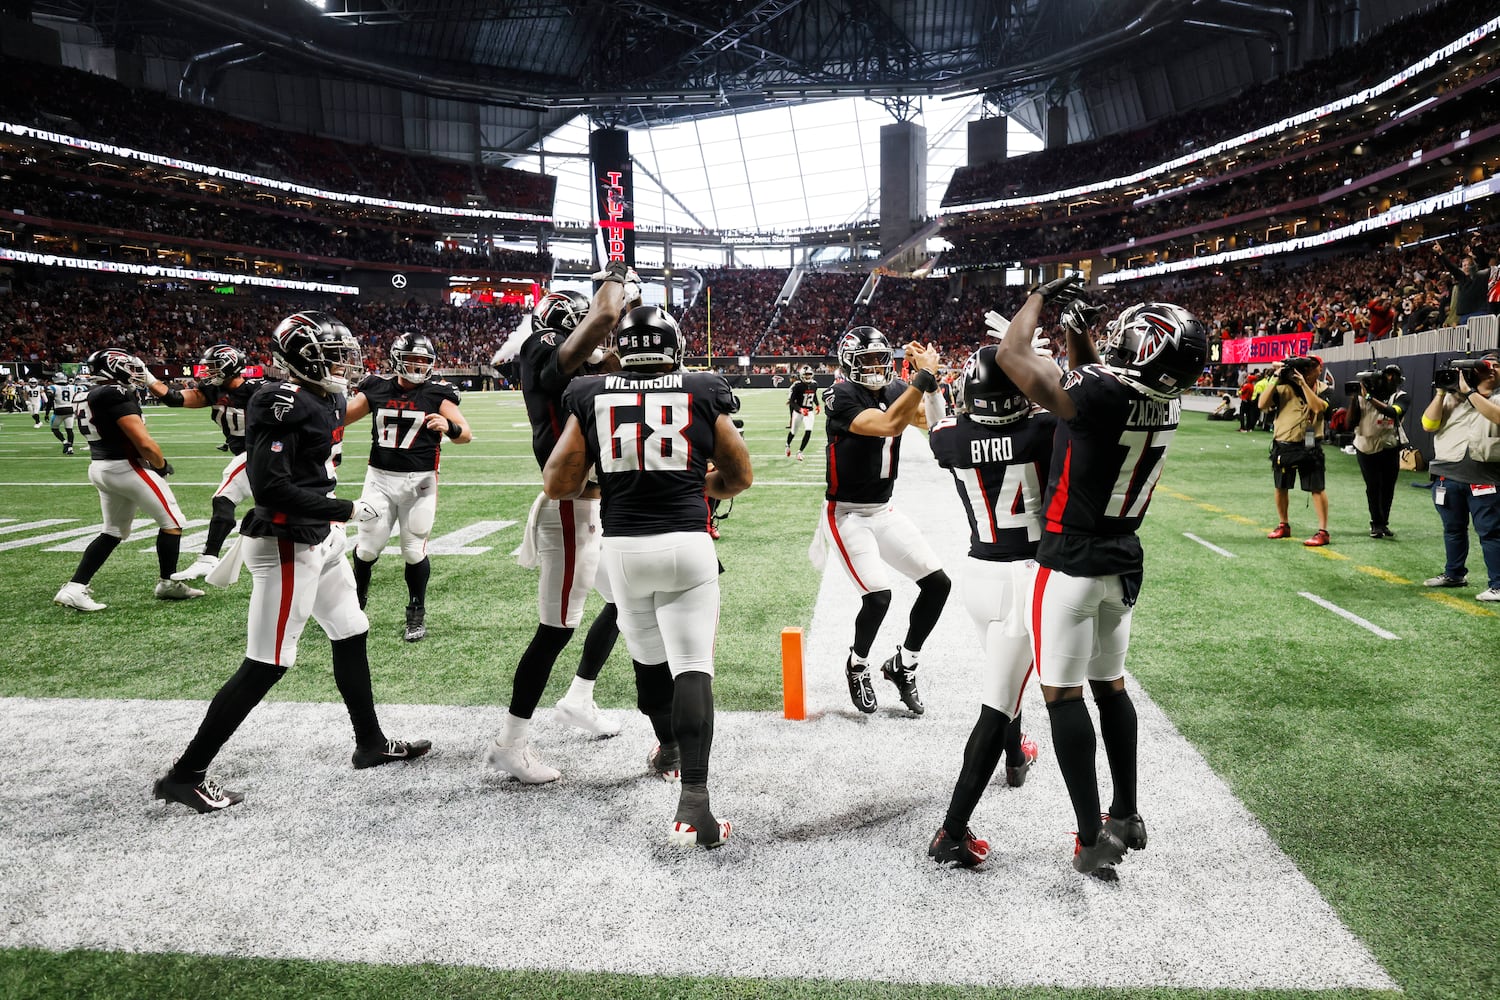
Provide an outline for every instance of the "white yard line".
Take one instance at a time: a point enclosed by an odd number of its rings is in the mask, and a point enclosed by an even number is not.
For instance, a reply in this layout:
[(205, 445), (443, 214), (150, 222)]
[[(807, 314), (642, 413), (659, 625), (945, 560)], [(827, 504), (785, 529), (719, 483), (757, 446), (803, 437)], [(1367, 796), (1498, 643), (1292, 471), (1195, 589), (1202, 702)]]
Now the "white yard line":
[(1199, 544), (1213, 552), (1227, 558), (1237, 558), (1236, 554), (1214, 544), (1190, 532), (1183, 532), (1184, 537)]
[(1307, 592), (1298, 592), (1300, 596), (1363, 628), (1383, 639), (1392, 640), (1400, 639), (1398, 636), (1349, 611), (1317, 595)]

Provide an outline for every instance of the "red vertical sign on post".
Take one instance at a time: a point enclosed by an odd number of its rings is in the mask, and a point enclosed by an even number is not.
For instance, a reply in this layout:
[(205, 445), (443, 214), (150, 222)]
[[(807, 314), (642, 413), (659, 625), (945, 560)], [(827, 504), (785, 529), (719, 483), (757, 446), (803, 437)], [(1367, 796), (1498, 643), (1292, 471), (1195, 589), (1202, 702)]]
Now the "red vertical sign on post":
[(628, 132), (616, 129), (600, 129), (590, 134), (590, 158), (596, 185), (599, 225), (603, 238), (603, 251), (606, 260), (622, 260), (632, 268), (635, 262), (633, 174), (629, 152)]

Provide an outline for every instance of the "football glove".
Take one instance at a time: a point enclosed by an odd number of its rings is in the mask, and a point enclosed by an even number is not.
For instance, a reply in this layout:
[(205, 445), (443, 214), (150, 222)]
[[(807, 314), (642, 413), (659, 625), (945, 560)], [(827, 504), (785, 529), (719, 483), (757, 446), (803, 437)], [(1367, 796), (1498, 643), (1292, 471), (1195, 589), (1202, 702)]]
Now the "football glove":
[(153, 468), (152, 471), (162, 478), (170, 477), (175, 471), (170, 462), (164, 459), (162, 466), (158, 468)]
[(1054, 353), (1052, 349), (1050, 341), (1043, 332), (1041, 328), (1036, 328), (1031, 344), (1033, 351), (1039, 356), (1050, 360), (1054, 359)]
[(138, 357), (133, 357), (129, 365), (131, 384), (141, 388), (147, 388), (157, 380), (143, 360)]
[(1103, 306), (1093, 305), (1082, 299), (1078, 299), (1071, 302), (1065, 307), (1061, 317), (1061, 323), (1067, 330), (1080, 336), (1088, 335), (1104, 310)]
[(1009, 326), (1009, 319), (994, 311), (988, 311), (984, 318), (988, 336), (998, 339), (1002, 339)]
[(382, 517), (381, 508), (361, 497), (355, 500), (351, 519), (359, 523), (365, 523), (377, 520)]
[(621, 260), (611, 260), (604, 269), (590, 276), (596, 281), (616, 281), (622, 283), (625, 302), (629, 303), (639, 301), (642, 296), (641, 284), (638, 274)]
[(1083, 276), (1078, 274), (1070, 274), (1032, 287), (1027, 294), (1039, 294), (1047, 304), (1065, 304), (1079, 298), (1082, 294)]

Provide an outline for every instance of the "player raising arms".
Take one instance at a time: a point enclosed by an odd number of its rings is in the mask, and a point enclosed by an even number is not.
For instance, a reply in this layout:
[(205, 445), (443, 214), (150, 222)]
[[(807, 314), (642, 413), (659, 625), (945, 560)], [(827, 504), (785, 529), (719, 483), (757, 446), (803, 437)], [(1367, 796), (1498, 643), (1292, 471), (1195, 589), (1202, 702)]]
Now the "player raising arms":
[[(1027, 397), (1059, 418), (1044, 504), (1044, 529), (1037, 553), (1038, 568), (1027, 607), (1034, 653), (1051, 722), (1055, 751), (1075, 813), (1077, 828), (1073, 865), (1077, 871), (1110, 880), (1127, 849), (1144, 849), (1147, 832), (1137, 807), (1137, 716), (1123, 678), (1132, 614), (1143, 579), (1143, 555), (1137, 535), (1179, 421), (1181, 391), (1200, 376), (1208, 353), (1205, 328), (1192, 314), (1174, 304), (1144, 303), (1126, 308), (1114, 322), (1101, 361), (1088, 331), (1099, 310), (1078, 301), (1080, 278), (1074, 274), (1035, 288), (1004, 334), (997, 357), (1003, 369)], [(1034, 353), (1030, 335), (1046, 305), (1071, 303), (1063, 315), (1072, 370), (1060, 381), (1055, 363)], [(1086, 681), (1094, 697), (1113, 785), (1113, 800), (1102, 816), (1095, 767), (1096, 733), (1083, 698)]]
[(808, 444), (815, 425), (815, 414), (821, 412), (821, 391), (817, 385), (812, 367), (804, 365), (799, 371), (796, 379), (791, 386), (788, 398), (789, 419), (786, 449), (786, 457), (791, 457), (792, 442), (799, 430), (803, 433), (797, 452), (797, 461), (803, 461), (803, 454)]
[(244, 377), (245, 355), (235, 347), (221, 343), (205, 348), (198, 362), (206, 370), (194, 389), (176, 390), (151, 376), (146, 389), (168, 407), (211, 408), (211, 417), (223, 432), (226, 446), (231, 455), (211, 502), (212, 513), (203, 550), (188, 568), (173, 575), (173, 580), (188, 581), (204, 578), (218, 565), (221, 549), (235, 523), (237, 505), (250, 496), (249, 480), (246, 474), (245, 435), (246, 410), (251, 397), (264, 383), (262, 379)]
[(342, 500), (333, 495), (341, 456), (348, 376), (361, 372), (359, 344), (344, 324), (326, 313), (308, 311), (286, 318), (274, 333), (273, 359), (289, 381), (264, 385), (250, 400), (246, 422), (247, 471), (256, 503), (241, 525), (244, 559), (252, 574), (246, 653), (239, 668), (214, 696), (194, 738), (153, 790), (155, 798), (182, 803), (200, 813), (217, 812), (243, 801), (243, 794), (225, 789), (206, 773), (218, 752), (296, 659), (298, 642), (309, 617), (314, 618), (331, 641), (334, 678), (355, 730), (353, 765), (358, 770), (423, 756), (432, 748), (430, 742), (389, 740), (381, 728), (373, 700), (367, 651), (368, 621), (357, 603), (352, 574), (343, 556), (347, 543), (344, 521), (372, 519), (377, 514), (367, 502)]
[(87, 547), (72, 578), (53, 598), (56, 604), (90, 612), (107, 608), (93, 598), (89, 582), (120, 543), (128, 538), (137, 509), (156, 521), (159, 529), (156, 541), (159, 575), (154, 594), (158, 599), (177, 600), (201, 597), (204, 593), (172, 578), (178, 560), (184, 516), (166, 480), (174, 470), (146, 429), (134, 386), (144, 378), (145, 365), (124, 350), (106, 349), (92, 353), (85, 361), (97, 384), (75, 408), (78, 425), (90, 448), (89, 479), (99, 493), (104, 529)]
[(373, 566), (399, 522), (408, 596), (403, 637), (408, 643), (425, 639), (425, 598), (431, 571), (426, 545), (435, 520), (442, 438), (466, 445), (473, 435), (459, 408), (459, 395), (449, 383), (431, 377), (437, 360), (436, 349), (427, 335), (404, 333), (394, 339), (390, 351), (395, 374), (367, 376), (349, 402), (345, 422), (350, 423), (372, 414), (372, 442), (362, 495), (380, 514), (378, 518), (360, 522), (352, 561), (359, 607), (366, 608)]
[(1056, 418), (1035, 408), (997, 364), (997, 345), (986, 345), (971, 355), (954, 385), (957, 416), (944, 418), (937, 393), (924, 396), (930, 430), (929, 443), (939, 465), (950, 471), (969, 522), (970, 544), (962, 585), (964, 603), (979, 632), (984, 655), (980, 715), (969, 738), (959, 776), (943, 823), (930, 842), (927, 853), (938, 862), (973, 867), (985, 861), (990, 847), (971, 832), (968, 823), (1004, 752), (1007, 758), (1007, 784), (1020, 787), (1036, 755), (1036, 747), (1021, 734), (1021, 696), (1033, 662), (1022, 606), (1040, 536), (1042, 484), (1047, 481)]
[[(539, 625), (516, 667), (508, 711), (502, 729), (484, 755), (488, 766), (532, 785), (555, 781), (561, 774), (541, 760), (529, 743), (529, 725), (557, 659), (581, 621), (584, 604), (590, 589), (598, 589), (606, 602), (587, 633), (577, 672), (568, 693), (557, 703), (558, 719), (601, 738), (618, 734), (619, 726), (601, 717), (593, 698), (594, 683), (618, 636), (617, 613), (605, 574), (597, 573), (600, 541), (598, 485), (589, 485), (574, 499), (537, 498), (527, 523), (527, 542), (540, 569), (538, 596)], [(601, 282), (591, 301), (578, 292), (550, 292), (538, 302), (530, 318), (531, 332), (522, 342), (518, 359), (522, 393), (532, 428), (533, 453), (543, 468), (567, 420), (560, 400), (570, 381), (585, 370), (590, 358), (610, 336), (628, 301), (640, 298), (638, 282), (623, 262), (613, 262), (599, 275)]]
[(911, 609), (906, 637), (882, 667), (882, 675), (896, 685), (901, 700), (915, 716), (926, 711), (918, 693), (916, 670), (920, 649), (937, 622), (952, 586), (937, 558), (915, 525), (891, 505), (903, 431), (911, 424), (923, 422), (922, 396), (938, 392), (938, 352), (914, 343), (907, 346), (907, 358), (916, 371), (910, 386), (894, 378), (891, 345), (879, 330), (864, 325), (845, 332), (836, 351), (843, 377), (823, 395), (827, 414), (826, 500), (820, 531), (840, 560), (840, 565), (863, 597), (856, 619), (854, 641), (844, 669), (854, 707), (864, 714), (876, 712), (877, 704), (867, 659), (892, 598), (886, 564), (917, 582), (919, 594)]
[(573, 382), (563, 396), (569, 420), (543, 471), (544, 487), (549, 497), (562, 498), (586, 488), (589, 467), (598, 469), (603, 502), (603, 559), (619, 609), (619, 623), (634, 662), (640, 709), (651, 718), (660, 744), (648, 758), (648, 767), (659, 774), (663, 755), (679, 757), (681, 785), (678, 807), (667, 836), (670, 844), (681, 847), (717, 847), (730, 834), (730, 824), (718, 822), (711, 811), (707, 784), (713, 732), (713, 650), (719, 611), (718, 562), (706, 526), (706, 495), (728, 500), (750, 486), (752, 474), (748, 451), (730, 416), (737, 407), (727, 381), (717, 373), (681, 373), (683, 342), (675, 319), (655, 306), (638, 306), (626, 315), (615, 338), (623, 372)]

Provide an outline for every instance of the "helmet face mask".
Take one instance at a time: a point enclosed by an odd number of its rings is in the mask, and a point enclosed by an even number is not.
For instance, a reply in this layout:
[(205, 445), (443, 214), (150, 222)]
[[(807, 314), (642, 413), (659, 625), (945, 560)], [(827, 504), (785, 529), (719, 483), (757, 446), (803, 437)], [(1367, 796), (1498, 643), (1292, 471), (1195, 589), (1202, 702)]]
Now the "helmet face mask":
[(840, 341), (837, 353), (840, 367), (846, 379), (870, 389), (882, 389), (894, 379), (893, 353), (890, 345), (881, 331), (871, 326), (860, 326), (852, 329), (845, 333)]
[(349, 378), (362, 370), (362, 352), (353, 335), (341, 321), (326, 313), (308, 311), (295, 314), (282, 321), (273, 335), (273, 359), (292, 381), (332, 394), (347, 394)]
[(1201, 375), (1208, 354), (1207, 335), (1203, 324), (1187, 310), (1169, 303), (1139, 303), (1124, 310), (1110, 327), (1110, 334), (1102, 352), (1104, 364), (1122, 381), (1143, 393), (1157, 399), (1175, 399)]
[(814, 369), (810, 366), (805, 365), (799, 370), (798, 374), (799, 378), (805, 381), (811, 381), (814, 377)]
[(548, 293), (538, 301), (532, 312), (532, 321), (535, 328), (565, 335), (571, 333), (590, 312), (591, 300), (580, 292), (568, 290)]
[(999, 365), (996, 359), (997, 345), (986, 345), (973, 353), (967, 360), (960, 376), (954, 383), (954, 403), (956, 409), (977, 423), (993, 426), (1010, 424), (1024, 416), (1030, 408), (1030, 402)]
[(199, 363), (207, 369), (205, 376), (198, 381), (201, 386), (212, 388), (218, 388), (242, 374), (246, 359), (242, 352), (228, 344), (216, 344), (204, 350)]
[(403, 333), (394, 340), (390, 353), (396, 372), (404, 381), (414, 384), (422, 384), (430, 378), (437, 360), (436, 350), (430, 338), (422, 334)]
[(642, 305), (630, 310), (621, 322), (615, 336), (616, 348), (622, 367), (635, 368), (666, 366), (672, 368), (680, 367), (682, 362), (682, 336), (676, 320), (660, 307)]

